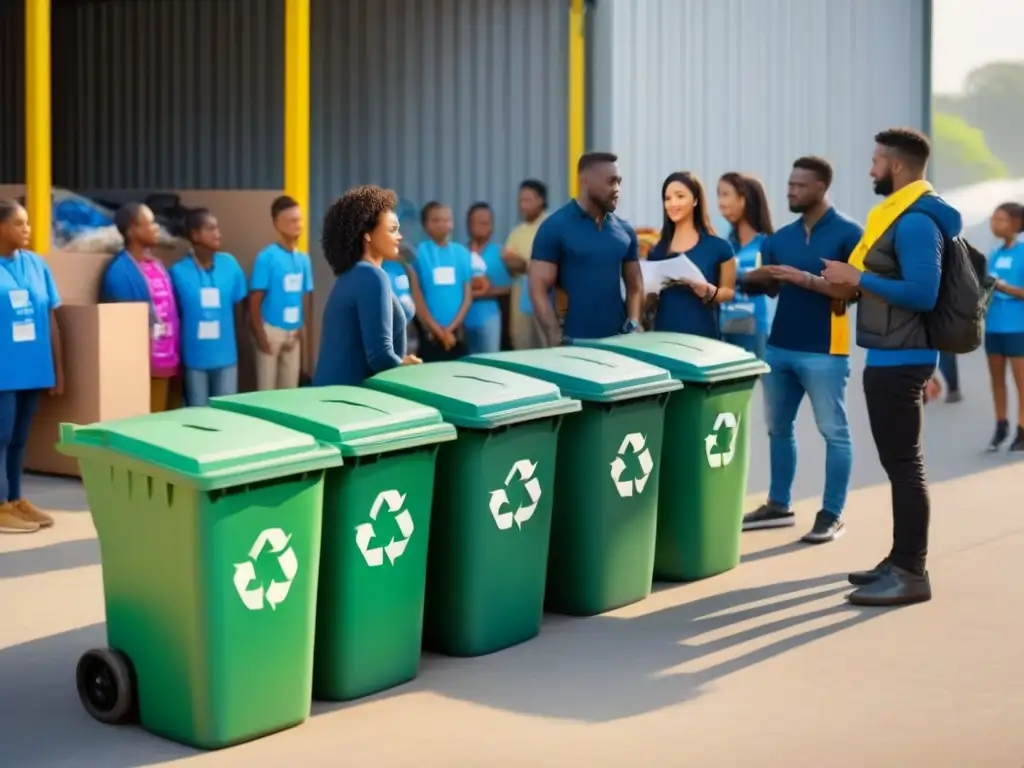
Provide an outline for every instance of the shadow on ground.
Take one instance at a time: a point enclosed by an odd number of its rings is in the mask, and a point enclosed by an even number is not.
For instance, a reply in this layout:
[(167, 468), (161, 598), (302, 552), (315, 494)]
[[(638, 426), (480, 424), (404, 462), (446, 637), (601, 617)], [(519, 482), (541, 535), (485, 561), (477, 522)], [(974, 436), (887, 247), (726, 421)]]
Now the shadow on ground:
[[(384, 698), (425, 691), (502, 710), (584, 722), (607, 722), (657, 710), (695, 698), (717, 679), (865, 621), (878, 613), (862, 613), (843, 603), (838, 594), (849, 590), (844, 573), (733, 591), (632, 618), (602, 616), (586, 619), (548, 616), (542, 634), (531, 642), (485, 657), (464, 660), (428, 655), (418, 680), (374, 698)], [(105, 644), (104, 625), (98, 624), (0, 650), (0, 708), (5, 714), (3, 751), (6, 765), (88, 768), (126, 768), (198, 755), (195, 750), (155, 737), (136, 727), (108, 727), (90, 719), (78, 701), (74, 680), (75, 665), (83, 650)], [(360, 705), (363, 701), (344, 704), (314, 704), (314, 715)], [(800, 608), (818, 600), (826, 605), (800, 612)], [(747, 643), (759, 646), (751, 650), (733, 653)], [(678, 666), (695, 664), (699, 667), (692, 672)]]
[(9, 579), (36, 575), (44, 573), (97, 565), (101, 562), (99, 544), (96, 538), (59, 542), (34, 548), (0, 553), (0, 579)]
[[(879, 614), (862, 612), (838, 597), (850, 590), (845, 573), (729, 592), (630, 619), (602, 616), (585, 619), (549, 617), (540, 636), (533, 641), (486, 657), (466, 660), (427, 655), (419, 680), (382, 696), (429, 690), (456, 699), (529, 715), (601, 723), (644, 714), (691, 700), (717, 679), (863, 622)], [(792, 614), (796, 608), (825, 598), (830, 605)], [(330, 711), (340, 706), (319, 703), (314, 711)], [(748, 651), (734, 652), (747, 643), (758, 646)]]

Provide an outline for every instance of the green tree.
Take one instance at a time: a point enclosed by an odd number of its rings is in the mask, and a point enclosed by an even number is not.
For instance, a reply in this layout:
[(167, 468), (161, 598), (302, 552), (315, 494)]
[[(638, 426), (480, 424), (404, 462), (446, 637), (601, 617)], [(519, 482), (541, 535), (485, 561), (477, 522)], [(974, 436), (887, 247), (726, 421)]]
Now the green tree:
[(991, 151), (1005, 163), (1010, 173), (1015, 176), (1024, 176), (1024, 143), (1021, 139), (1024, 122), (1024, 61), (1001, 61), (987, 64), (972, 71), (966, 79), (959, 113), (970, 123), (981, 130)]
[(985, 135), (961, 117), (937, 111), (933, 116), (932, 134), (933, 146), (932, 179), (938, 189), (945, 190), (982, 181), (1004, 177), (1008, 175), (1006, 166), (992, 153), (987, 144)]

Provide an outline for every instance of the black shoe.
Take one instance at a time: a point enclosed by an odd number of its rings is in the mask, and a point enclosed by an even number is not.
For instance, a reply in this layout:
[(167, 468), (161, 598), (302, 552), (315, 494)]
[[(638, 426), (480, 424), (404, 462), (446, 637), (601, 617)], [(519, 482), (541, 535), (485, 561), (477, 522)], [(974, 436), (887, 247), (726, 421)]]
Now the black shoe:
[(744, 516), (742, 529), (745, 531), (795, 526), (795, 514), (789, 509), (770, 502), (763, 505), (755, 511)]
[(853, 572), (849, 574), (848, 579), (851, 584), (859, 587), (868, 585), (874, 583), (885, 574), (891, 566), (887, 557), (870, 570)]
[(948, 404), (954, 404), (959, 403), (963, 401), (963, 397), (962, 393), (958, 390), (950, 390), (947, 394), (945, 401)]
[(812, 530), (803, 536), (801, 540), (806, 543), (819, 544), (835, 540), (843, 534), (845, 526), (840, 518), (825, 510), (821, 510), (817, 513)]
[(997, 423), (995, 432), (988, 447), (988, 451), (993, 452), (998, 451), (1001, 446), (1007, 439), (1009, 432), (1009, 423), (1005, 420), (1000, 420)]
[(1018, 427), (1016, 436), (1009, 448), (1009, 452), (1020, 452), (1024, 451), (1024, 427)]
[(892, 564), (873, 582), (858, 589), (848, 596), (849, 603), (862, 606), (883, 607), (900, 606), (929, 601), (932, 597), (930, 582), (927, 572), (922, 575), (915, 574)]

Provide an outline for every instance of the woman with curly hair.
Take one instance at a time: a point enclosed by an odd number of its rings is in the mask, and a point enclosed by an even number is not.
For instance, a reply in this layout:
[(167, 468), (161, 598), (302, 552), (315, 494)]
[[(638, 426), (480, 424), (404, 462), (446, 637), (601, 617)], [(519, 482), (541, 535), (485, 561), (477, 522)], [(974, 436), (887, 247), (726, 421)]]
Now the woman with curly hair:
[(418, 357), (406, 354), (406, 313), (392, 291), (389, 278), (382, 266), (386, 259), (398, 256), (401, 237), (396, 213), (397, 197), (393, 191), (367, 185), (351, 189), (331, 205), (325, 216), (321, 240), (324, 256), (337, 278), (323, 312), (319, 357), (313, 381), (314, 386), (343, 385), (360, 385), (367, 378), (400, 365), (421, 363)]

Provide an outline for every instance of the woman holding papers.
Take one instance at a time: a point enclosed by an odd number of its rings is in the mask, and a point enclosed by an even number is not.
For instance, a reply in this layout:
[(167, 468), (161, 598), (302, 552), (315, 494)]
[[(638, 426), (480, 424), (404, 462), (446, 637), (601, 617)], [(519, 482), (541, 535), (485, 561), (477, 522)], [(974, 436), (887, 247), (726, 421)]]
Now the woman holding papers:
[[(720, 178), (717, 189), (719, 210), (731, 227), (728, 239), (736, 255), (738, 279), (742, 279), (743, 274), (761, 266), (761, 243), (774, 232), (763, 186), (758, 179), (736, 172), (728, 172)], [(774, 314), (776, 299), (763, 294), (750, 296), (737, 290), (734, 301), (721, 306), (723, 340), (741, 347), (763, 358), (766, 342)]]
[(716, 236), (711, 225), (704, 189), (698, 178), (690, 172), (674, 172), (663, 183), (664, 216), (660, 240), (647, 257), (649, 262), (662, 262), (655, 267), (663, 278), (662, 288), (657, 297), (657, 308), (653, 325), (655, 330), (685, 333), (720, 339), (719, 305), (733, 300), (736, 277), (736, 262), (732, 247), (726, 240)]

